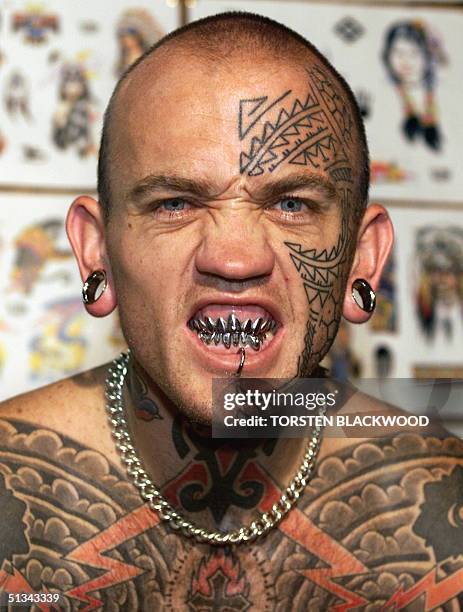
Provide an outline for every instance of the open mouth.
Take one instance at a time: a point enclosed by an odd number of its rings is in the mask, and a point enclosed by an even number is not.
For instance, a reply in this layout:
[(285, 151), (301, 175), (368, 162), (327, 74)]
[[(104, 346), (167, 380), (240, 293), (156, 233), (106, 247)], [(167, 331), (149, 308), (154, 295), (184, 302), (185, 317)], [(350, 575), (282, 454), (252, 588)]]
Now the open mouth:
[(255, 352), (259, 350), (272, 340), (278, 328), (278, 324), (269, 312), (259, 306), (242, 306), (238, 307), (227, 305), (211, 305), (198, 311), (188, 321), (188, 327), (197, 334), (199, 339), (207, 346), (220, 346), (229, 349), (233, 347), (239, 348), (251, 347)]

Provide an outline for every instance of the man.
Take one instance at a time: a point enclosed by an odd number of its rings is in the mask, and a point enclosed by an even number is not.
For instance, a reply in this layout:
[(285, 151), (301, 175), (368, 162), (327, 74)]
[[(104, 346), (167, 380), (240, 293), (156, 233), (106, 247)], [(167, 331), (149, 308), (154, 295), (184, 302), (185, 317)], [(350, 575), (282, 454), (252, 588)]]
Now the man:
[[(368, 161), (364, 133), (356, 103), (346, 83), (310, 44), (274, 21), (248, 14), (225, 14), (197, 22), (165, 38), (121, 79), (108, 108), (100, 153), (98, 202), (87, 196), (78, 197), (68, 213), (68, 233), (80, 267), (88, 312), (105, 317), (118, 305), (122, 325), (131, 353), (109, 375), (107, 366), (7, 402), (2, 408), (0, 461), (3, 497), (2, 579), (5, 590), (60, 593), (69, 609), (178, 610), (312, 610), (457, 609), (462, 589), (462, 442), (427, 438), (418, 433), (379, 439), (325, 438), (318, 453), (319, 430), (314, 429), (310, 439), (225, 441), (207, 436), (212, 416), (211, 379), (218, 377), (288, 378), (320, 375), (319, 363), (331, 345), (341, 316), (358, 324), (370, 318), (381, 272), (392, 243), (392, 227), (384, 207), (372, 204), (367, 209)], [(105, 403), (113, 416), (108, 424)]]

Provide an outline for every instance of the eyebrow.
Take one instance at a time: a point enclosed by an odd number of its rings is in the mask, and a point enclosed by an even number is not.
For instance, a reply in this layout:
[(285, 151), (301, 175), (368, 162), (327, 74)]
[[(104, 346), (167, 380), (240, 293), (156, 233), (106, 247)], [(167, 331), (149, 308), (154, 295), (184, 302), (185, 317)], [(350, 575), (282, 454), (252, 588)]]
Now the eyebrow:
[[(191, 194), (200, 198), (210, 198), (218, 196), (219, 190), (212, 182), (202, 179), (191, 179), (177, 175), (159, 175), (153, 174), (145, 177), (137, 183), (129, 192), (128, 196), (130, 200), (135, 201), (159, 191), (171, 191)], [(331, 201), (337, 199), (337, 191), (333, 182), (323, 176), (313, 173), (305, 173), (288, 176), (277, 180), (268, 182), (252, 190), (252, 196), (259, 200), (272, 200), (286, 194), (304, 189), (310, 189), (318, 192), (322, 198)]]
[(190, 193), (199, 197), (210, 196), (215, 192), (212, 183), (199, 179), (193, 180), (176, 175), (155, 175), (153, 174), (146, 177), (136, 183), (129, 193), (129, 198), (132, 200), (140, 199), (145, 196), (157, 191), (167, 190), (185, 193)]
[(334, 201), (337, 197), (337, 192), (334, 183), (330, 180), (318, 174), (312, 173), (291, 175), (275, 181), (269, 182), (261, 186), (257, 191), (259, 199), (268, 200), (275, 199), (280, 196), (286, 194), (299, 190), (308, 189), (316, 191), (325, 199), (329, 201)]

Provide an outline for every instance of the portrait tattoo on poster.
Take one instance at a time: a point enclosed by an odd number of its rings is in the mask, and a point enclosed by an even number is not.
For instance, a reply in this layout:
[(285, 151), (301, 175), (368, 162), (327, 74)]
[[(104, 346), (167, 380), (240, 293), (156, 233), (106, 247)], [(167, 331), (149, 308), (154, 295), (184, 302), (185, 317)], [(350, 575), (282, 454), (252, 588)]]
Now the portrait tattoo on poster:
[(304, 351), (298, 361), (298, 376), (308, 375), (327, 352), (336, 334), (342, 303), (341, 290), (349, 253), (347, 248), (352, 234), (352, 225), (349, 221), (353, 203), (353, 185), (352, 166), (346, 150), (352, 143), (353, 119), (347, 104), (323, 69), (317, 66), (308, 70), (309, 81), (306, 99), (294, 98), (290, 89), (273, 101), (265, 97), (240, 101), (239, 124), (239, 137), (249, 147), (240, 154), (240, 172), (252, 176), (258, 176), (266, 172), (273, 172), (285, 162), (327, 172), (335, 185), (341, 205), (341, 227), (337, 242), (330, 247), (319, 252), (309, 246), (291, 242), (285, 242), (293, 262), (303, 282), (309, 305), (309, 319), (307, 323)]
[[(296, 508), (264, 538), (244, 546), (217, 548), (192, 542), (159, 523), (159, 516), (143, 503), (128, 478), (101, 453), (57, 432), (20, 420), (0, 419), (0, 499), (3, 517), (0, 523), (0, 588), (8, 592), (63, 593), (63, 610), (175, 610), (181, 612), (211, 610), (317, 611), (324, 610), (457, 610), (463, 604), (463, 441), (453, 438), (443, 440), (411, 434), (353, 444), (323, 457)], [(252, 479), (261, 489), (255, 510), (264, 511), (279, 497), (280, 489), (254, 457), (240, 471), (252, 470)], [(177, 477), (180, 492), (181, 475), (203, 466), (207, 478), (212, 461), (205, 462), (193, 451), (197, 444), (181, 435), (177, 442), (189, 449), (189, 459)]]
[(422, 227), (417, 230), (415, 248), (415, 259), (417, 283), (416, 290), (416, 312), (420, 327), (426, 340), (431, 341), (445, 339), (449, 344), (454, 343), (460, 347), (463, 340), (463, 228), (456, 226), (437, 226), (432, 225)]
[(438, 110), (436, 102), (437, 76), (437, 66), (448, 62), (442, 45), (435, 33), (424, 22), (417, 20), (397, 22), (391, 25), (385, 34), (382, 58), (386, 70), (396, 90), (401, 102), (403, 115), (401, 127), (401, 131), (406, 140), (413, 142), (423, 140), (425, 146), (434, 151), (440, 151), (443, 143)]
[(85, 157), (96, 152), (93, 140), (92, 128), (95, 112), (95, 101), (90, 89), (90, 83), (85, 67), (77, 63), (65, 62), (61, 68), (59, 90), (59, 100), (52, 118), (52, 139), (57, 148), (64, 151), (70, 149), (75, 150), (81, 158)]

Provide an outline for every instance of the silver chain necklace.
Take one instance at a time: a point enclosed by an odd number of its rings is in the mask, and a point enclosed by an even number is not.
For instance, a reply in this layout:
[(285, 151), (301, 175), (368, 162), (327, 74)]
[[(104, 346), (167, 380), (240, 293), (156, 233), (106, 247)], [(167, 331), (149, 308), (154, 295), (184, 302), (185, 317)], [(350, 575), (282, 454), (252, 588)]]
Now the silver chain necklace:
[[(259, 518), (247, 525), (228, 532), (210, 531), (196, 526), (175, 510), (161, 494), (143, 467), (134, 447), (128, 428), (124, 407), (122, 392), (124, 381), (127, 374), (130, 357), (130, 350), (115, 359), (109, 367), (105, 390), (107, 401), (106, 407), (119, 454), (126, 467), (128, 476), (139, 491), (142, 498), (171, 528), (199, 542), (218, 545), (237, 544), (254, 541), (258, 537), (263, 536), (276, 526), (295, 504), (304, 490), (313, 471), (321, 442), (322, 427), (315, 427), (309, 440), (303, 460), (296, 474), (279, 499), (268, 512), (260, 513)], [(322, 416), (325, 411), (319, 411)]]

